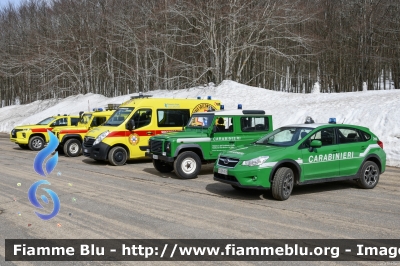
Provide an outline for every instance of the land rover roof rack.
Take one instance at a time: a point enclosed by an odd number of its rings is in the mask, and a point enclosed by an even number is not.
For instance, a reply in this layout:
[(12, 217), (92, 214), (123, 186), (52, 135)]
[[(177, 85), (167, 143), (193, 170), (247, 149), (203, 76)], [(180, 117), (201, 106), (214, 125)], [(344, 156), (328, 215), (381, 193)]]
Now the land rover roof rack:
[(242, 113), (245, 114), (265, 114), (265, 111), (263, 110), (243, 110)]

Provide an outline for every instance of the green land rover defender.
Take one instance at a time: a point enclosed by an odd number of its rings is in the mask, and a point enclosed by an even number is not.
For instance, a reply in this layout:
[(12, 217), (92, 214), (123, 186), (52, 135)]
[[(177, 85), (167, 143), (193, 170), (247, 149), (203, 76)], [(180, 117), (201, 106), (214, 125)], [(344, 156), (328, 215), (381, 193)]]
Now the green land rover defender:
[(154, 167), (161, 173), (167, 173), (174, 170), (176, 174), (179, 178), (186, 179), (196, 178), (200, 170), (203, 163), (211, 163), (215, 161), (221, 152), (233, 149), (238, 146), (251, 143), (272, 131), (273, 126), (272, 121), (272, 116), (266, 114), (264, 110), (233, 110), (231, 111), (217, 111), (198, 113), (194, 113), (188, 122), (183, 131), (177, 132), (172, 132), (151, 137), (149, 141), (149, 148), (145, 156), (152, 158)]

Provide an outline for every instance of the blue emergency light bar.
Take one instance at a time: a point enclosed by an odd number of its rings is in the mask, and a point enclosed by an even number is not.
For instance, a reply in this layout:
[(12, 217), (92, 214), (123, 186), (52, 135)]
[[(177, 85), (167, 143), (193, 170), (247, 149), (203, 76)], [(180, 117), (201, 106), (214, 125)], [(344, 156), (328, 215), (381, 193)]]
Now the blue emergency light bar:
[(242, 104), (238, 104), (238, 109), (242, 109)]
[(224, 105), (221, 105), (220, 108), (220, 110), (224, 110)]
[(332, 124), (336, 124), (336, 118), (329, 118), (329, 123)]
[(98, 111), (103, 111), (103, 108), (93, 108), (93, 111), (97, 112)]

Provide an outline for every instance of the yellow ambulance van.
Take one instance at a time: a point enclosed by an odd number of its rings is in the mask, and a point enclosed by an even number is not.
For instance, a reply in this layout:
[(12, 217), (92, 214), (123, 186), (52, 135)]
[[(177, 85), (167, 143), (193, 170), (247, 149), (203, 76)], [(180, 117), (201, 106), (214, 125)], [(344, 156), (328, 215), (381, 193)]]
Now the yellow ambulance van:
[(188, 121), (193, 112), (205, 112), (211, 110), (220, 110), (221, 102), (213, 99), (209, 96), (205, 99), (198, 98), (194, 99), (154, 98), (149, 95), (138, 94), (140, 96), (134, 96), (128, 101), (122, 104), (108, 120), (102, 125), (91, 130), (85, 135), (82, 147), (84, 156), (100, 161), (107, 161), (111, 164), (117, 166), (125, 164), (127, 160), (145, 158), (145, 151), (147, 150), (149, 138), (158, 134), (174, 131), (181, 131)]

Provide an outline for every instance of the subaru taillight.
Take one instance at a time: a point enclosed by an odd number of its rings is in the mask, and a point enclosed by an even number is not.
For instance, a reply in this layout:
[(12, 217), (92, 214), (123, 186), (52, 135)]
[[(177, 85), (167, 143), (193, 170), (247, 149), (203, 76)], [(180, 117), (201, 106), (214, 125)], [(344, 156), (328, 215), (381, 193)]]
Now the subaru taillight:
[(383, 142), (379, 140), (378, 140), (377, 144), (383, 149)]

